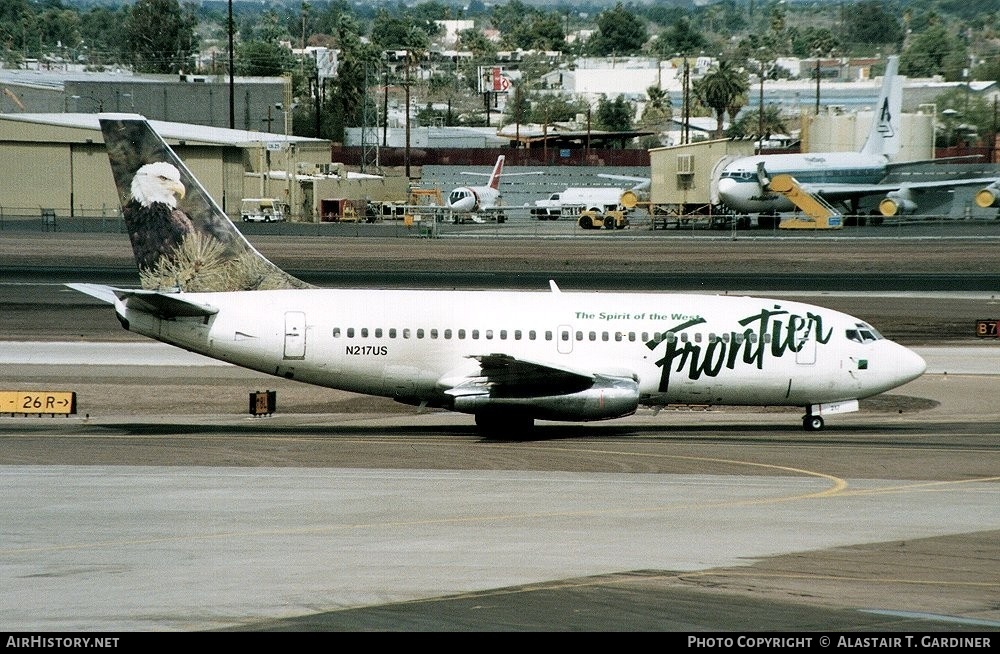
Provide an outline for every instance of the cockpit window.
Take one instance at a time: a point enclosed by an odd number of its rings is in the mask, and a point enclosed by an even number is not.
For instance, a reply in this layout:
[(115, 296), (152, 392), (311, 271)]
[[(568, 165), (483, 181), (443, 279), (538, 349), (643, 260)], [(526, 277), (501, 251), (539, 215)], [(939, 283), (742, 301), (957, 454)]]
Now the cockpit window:
[(876, 329), (865, 323), (856, 323), (855, 329), (847, 329), (845, 334), (848, 339), (859, 343), (862, 343), (881, 340), (883, 337)]

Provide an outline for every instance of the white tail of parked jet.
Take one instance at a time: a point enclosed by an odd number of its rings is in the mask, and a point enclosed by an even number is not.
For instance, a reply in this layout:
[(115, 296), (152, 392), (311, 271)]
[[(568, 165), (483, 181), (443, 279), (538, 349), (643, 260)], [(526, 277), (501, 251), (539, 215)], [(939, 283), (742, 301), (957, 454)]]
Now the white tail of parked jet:
[[(952, 190), (959, 187), (981, 187), (976, 201), (982, 208), (1000, 203), (1000, 192), (994, 193), (998, 181), (996, 177), (969, 178), (943, 171), (931, 178), (920, 178), (916, 181), (887, 181), (888, 174), (922, 162), (892, 162), (900, 152), (902, 121), (902, 88), (906, 77), (898, 75), (898, 57), (892, 55), (887, 61), (885, 74), (869, 132), (861, 149), (856, 152), (815, 152), (791, 154), (765, 154), (739, 158), (724, 165), (711, 182), (713, 202), (732, 212), (770, 216), (795, 210), (795, 206), (787, 196), (770, 188), (770, 181), (779, 175), (788, 175), (794, 179), (799, 189), (828, 203), (840, 207), (845, 215), (856, 215), (862, 212), (892, 216), (917, 212), (922, 194)], [(872, 206), (862, 207), (861, 202), (867, 198)]]
[(561, 292), (554, 280), (546, 291), (389, 290), (314, 288), (280, 270), (253, 248), (144, 118), (102, 115), (101, 124), (143, 288), (129, 289), (82, 283), (69, 286), (112, 304), (122, 325), (130, 331), (245, 368), (321, 386), (392, 398), (399, 402), (472, 414), (479, 429), (492, 437), (528, 438), (535, 420), (579, 422), (620, 418), (645, 406), (658, 407), (674, 403), (803, 406), (805, 429), (821, 429), (826, 416), (858, 409), (858, 400), (899, 386), (923, 374), (925, 362), (911, 350), (884, 338), (864, 320), (815, 305), (765, 298), (664, 293)]
[(860, 151), (863, 155), (886, 156), (890, 159), (899, 153), (901, 142), (902, 102), (902, 86), (905, 78), (898, 75), (898, 57), (892, 56), (888, 58), (879, 97), (875, 107), (875, 112), (869, 133)]

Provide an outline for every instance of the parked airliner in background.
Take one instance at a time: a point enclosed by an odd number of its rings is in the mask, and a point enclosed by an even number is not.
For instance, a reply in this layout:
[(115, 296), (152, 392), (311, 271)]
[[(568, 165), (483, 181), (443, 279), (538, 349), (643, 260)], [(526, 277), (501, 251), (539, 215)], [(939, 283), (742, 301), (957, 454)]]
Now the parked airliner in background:
[[(448, 195), (447, 204), (454, 214), (459, 213), (477, 214), (503, 211), (499, 203), (501, 198), (500, 186), (505, 160), (505, 155), (499, 155), (493, 169), (489, 174), (469, 172), (465, 172), (461, 174), (476, 175), (488, 175), (488, 181), (486, 185), (478, 186), (463, 186), (453, 189)], [(541, 171), (536, 172), (508, 173), (508, 176), (521, 175), (540, 175)]]
[(256, 251), (142, 116), (105, 113), (100, 121), (143, 288), (120, 288), (81, 283), (69, 286), (110, 303), (126, 329), (203, 355), (276, 376), (348, 391), (389, 397), (403, 403), (473, 414), (480, 429), (491, 437), (528, 438), (535, 420), (590, 421), (629, 416), (641, 406), (659, 407), (673, 403), (804, 406), (804, 428), (822, 429), (826, 415), (858, 410), (858, 400), (893, 389), (920, 376), (927, 367), (919, 355), (881, 335), (862, 319), (818, 306), (765, 298), (663, 293), (562, 292), (554, 281), (546, 291), (385, 290), (316, 288), (284, 272)]
[(886, 181), (888, 174), (919, 162), (892, 163), (892, 157), (898, 154), (901, 142), (902, 90), (904, 77), (898, 75), (898, 56), (888, 57), (885, 74), (871, 129), (860, 152), (834, 152), (758, 155), (739, 158), (723, 166), (715, 183), (719, 203), (736, 213), (771, 215), (795, 210), (793, 203), (783, 195), (769, 189), (770, 180), (779, 174), (790, 174), (806, 192), (821, 197), (832, 204), (846, 204), (846, 215), (859, 214), (858, 205), (862, 198), (883, 195), (877, 209), (884, 217), (912, 213), (918, 209), (917, 198), (920, 192), (951, 189), (961, 186), (985, 186), (975, 197), (981, 207), (994, 206), (1000, 194), (999, 178), (949, 179), (906, 183)]

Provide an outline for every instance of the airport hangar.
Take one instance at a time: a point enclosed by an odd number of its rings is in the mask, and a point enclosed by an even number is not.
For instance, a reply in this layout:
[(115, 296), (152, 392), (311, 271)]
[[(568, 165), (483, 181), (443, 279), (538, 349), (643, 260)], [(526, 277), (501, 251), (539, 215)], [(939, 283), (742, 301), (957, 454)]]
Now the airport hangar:
[[(320, 198), (344, 198), (352, 200), (394, 201), (407, 197), (409, 184), (407, 178), (349, 174), (343, 164), (331, 163), (331, 144), (328, 140), (171, 122), (150, 121), (231, 217), (237, 216), (242, 198), (276, 198), (288, 205), (293, 220), (320, 222)], [(4, 183), (0, 189), (0, 219), (14, 217), (38, 217), (51, 209), (59, 219), (119, 218), (120, 209), (97, 113), (0, 114), (0, 180), (24, 180), (28, 183)]]

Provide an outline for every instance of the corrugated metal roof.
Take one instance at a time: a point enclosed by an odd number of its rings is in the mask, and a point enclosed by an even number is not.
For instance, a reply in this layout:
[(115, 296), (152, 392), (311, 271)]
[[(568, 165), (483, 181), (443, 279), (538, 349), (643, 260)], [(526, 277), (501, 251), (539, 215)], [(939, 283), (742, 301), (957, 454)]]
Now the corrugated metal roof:
[[(223, 145), (240, 146), (255, 145), (263, 142), (270, 143), (329, 144), (327, 140), (256, 131), (240, 130), (182, 123), (150, 120), (153, 129), (167, 140)], [(27, 113), (25, 114), (0, 114), (3, 120), (9, 120), (65, 127), (91, 129), (100, 132), (99, 117), (113, 118), (115, 117), (142, 118), (136, 114), (106, 113), (102, 114), (84, 113)]]

